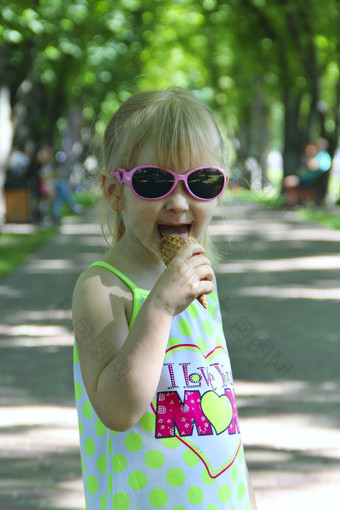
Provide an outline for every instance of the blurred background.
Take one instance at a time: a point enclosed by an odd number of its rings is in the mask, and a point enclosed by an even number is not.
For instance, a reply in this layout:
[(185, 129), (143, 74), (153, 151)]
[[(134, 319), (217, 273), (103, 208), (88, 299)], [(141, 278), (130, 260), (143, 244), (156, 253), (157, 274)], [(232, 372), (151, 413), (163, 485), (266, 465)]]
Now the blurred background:
[(213, 110), (228, 141), (229, 167), (232, 190), (249, 189), (260, 198), (281, 197), (280, 203), (292, 207), (313, 204), (335, 204), (340, 198), (340, 156), (338, 152), (340, 93), (339, 57), (340, 51), (339, 29), (340, 11), (338, 0), (306, 0), (299, 2), (292, 0), (203, 0), (120, 0), (37, 0), (33, 2), (2, 0), (0, 10), (0, 221), (59, 221), (63, 202), (75, 212), (80, 212), (91, 182), (88, 178), (98, 169), (97, 150), (98, 140), (108, 119), (122, 102), (137, 91), (176, 85), (192, 89)]
[(1, 510), (79, 510), (84, 508), (71, 360), (74, 339), (71, 318), (72, 289), (80, 271), (103, 253), (102, 233), (91, 207), (96, 193), (95, 178), (100, 167), (100, 144), (106, 123), (122, 102), (139, 91), (176, 85), (189, 88), (211, 108), (226, 139), (230, 187), (210, 228), (224, 259), (216, 270), (225, 331), (232, 358), (246, 458), (258, 498), (259, 510), (322, 509), (327, 494), (328, 508), (338, 509), (340, 478), (339, 344), (340, 256), (340, 149), (340, 1), (336, 0), (35, 0), (0, 0), (0, 300), (0, 504)]

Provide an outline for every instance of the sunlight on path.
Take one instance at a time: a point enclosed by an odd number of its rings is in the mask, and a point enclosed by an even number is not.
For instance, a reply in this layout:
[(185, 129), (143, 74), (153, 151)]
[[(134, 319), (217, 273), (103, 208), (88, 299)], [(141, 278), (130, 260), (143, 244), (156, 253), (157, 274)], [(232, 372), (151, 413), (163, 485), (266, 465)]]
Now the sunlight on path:
[[(338, 510), (340, 498), (340, 387), (337, 376), (339, 359), (336, 355), (339, 338), (337, 307), (340, 299), (340, 232), (322, 228), (316, 224), (298, 221), (294, 213), (256, 210), (251, 206), (227, 206), (208, 230), (225, 251), (225, 258), (216, 272), (222, 309), (234, 371), (236, 394), (247, 461), (257, 496), (259, 510)], [(83, 222), (62, 225), (58, 236), (0, 284), (0, 297), (4, 298), (0, 313), (0, 394), (2, 406), (0, 416), (0, 510), (85, 510), (80, 468), (79, 443), (76, 411), (73, 403), (72, 362), (73, 336), (70, 311), (73, 284), (81, 269), (97, 258), (102, 248), (100, 228), (87, 217)], [(280, 373), (278, 354), (288, 361), (289, 370)], [(261, 350), (260, 340), (270, 350)]]
[[(309, 401), (333, 400), (335, 406), (339, 407), (340, 401), (339, 388), (333, 383), (324, 383), (314, 392), (313, 387), (302, 381), (263, 383), (237, 381), (236, 386), (240, 414), (250, 406), (257, 407), (262, 410), (258, 417), (242, 416), (241, 421), (241, 430), (246, 449), (247, 462), (254, 467), (251, 473), (253, 483), (257, 496), (259, 510), (297, 510), (301, 509), (316, 510), (324, 508), (337, 510), (340, 494), (340, 430), (324, 416), (312, 418), (310, 414), (301, 412), (286, 413), (285, 402), (296, 397)], [(276, 402), (283, 411), (275, 413), (265, 412), (266, 407), (272, 402)], [(325, 498), (335, 503), (325, 505)]]
[[(57, 406), (2, 406), (0, 417), (0, 443), (1, 459), (6, 459), (6, 467), (1, 467), (2, 480), (0, 484), (0, 499), (5, 502), (7, 497), (11, 502), (7, 508), (1, 503), (1, 510), (10, 510), (15, 507), (15, 500), (20, 508), (21, 502), (26, 501), (24, 508), (29, 508), (37, 501), (36, 508), (71, 509), (84, 510), (83, 490), (79, 467), (79, 441), (76, 412), (73, 407)], [(51, 471), (54, 475), (54, 481), (51, 480)], [(68, 480), (64, 479), (66, 470)]]
[(331, 269), (340, 269), (340, 255), (322, 255), (318, 256), (299, 257), (283, 259), (253, 260), (218, 265), (217, 273), (233, 273), (256, 272), (269, 272), (294, 271), (315, 270), (319, 271)]

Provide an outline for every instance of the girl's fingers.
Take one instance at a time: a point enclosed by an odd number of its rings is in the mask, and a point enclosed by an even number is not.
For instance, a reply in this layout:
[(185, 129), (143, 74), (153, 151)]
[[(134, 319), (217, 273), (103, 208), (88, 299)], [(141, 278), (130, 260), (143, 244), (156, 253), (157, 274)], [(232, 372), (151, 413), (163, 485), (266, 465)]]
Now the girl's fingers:
[(203, 280), (212, 281), (214, 276), (211, 266), (201, 266), (197, 268), (196, 267), (195, 271), (197, 275), (199, 280)]
[(203, 254), (206, 250), (198, 243), (186, 243), (178, 252), (182, 257), (183, 258), (189, 258), (195, 255)]
[(210, 260), (204, 255), (205, 251), (203, 247), (199, 244), (189, 244), (189, 243), (180, 248), (180, 249), (174, 258), (179, 258), (190, 264), (193, 267), (197, 267), (202, 264), (206, 264), (211, 265)]
[[(173, 274), (178, 278), (183, 279), (183, 275), (187, 278), (188, 282), (190, 281), (196, 284), (202, 281), (212, 282), (214, 277), (214, 273), (209, 260), (203, 256), (193, 256), (193, 257), (184, 261), (182, 260), (177, 260), (172, 267), (174, 271), (173, 270)], [(210, 284), (208, 287), (210, 288)]]
[(194, 256), (186, 260), (186, 263), (192, 267), (193, 269), (197, 268), (201, 266), (206, 266), (210, 268), (211, 268), (211, 263), (209, 259), (203, 255), (194, 255)]
[[(187, 269), (194, 272), (196, 276), (197, 280), (205, 280), (212, 281), (214, 276), (210, 261), (204, 254), (204, 250), (202, 246), (198, 244), (187, 244), (182, 247), (178, 252), (172, 261), (174, 266), (177, 268), (179, 274)], [(183, 268), (183, 263), (185, 264)]]

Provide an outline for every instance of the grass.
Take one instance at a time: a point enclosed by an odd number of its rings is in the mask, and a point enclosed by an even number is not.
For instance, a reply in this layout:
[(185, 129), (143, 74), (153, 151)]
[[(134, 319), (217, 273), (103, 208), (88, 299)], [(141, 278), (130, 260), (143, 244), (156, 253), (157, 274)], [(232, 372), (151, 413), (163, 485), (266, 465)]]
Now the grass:
[[(58, 232), (58, 228), (54, 226), (48, 227), (40, 227), (32, 225), (21, 225), (17, 227), (13, 224), (13, 228), (5, 229), (2, 233), (0, 227), (0, 279), (7, 275), (21, 263), (25, 261), (27, 257), (45, 243), (52, 239)], [(93, 196), (89, 193), (84, 193), (75, 195), (76, 202), (86, 208), (93, 207)], [(72, 213), (66, 204), (62, 209), (62, 216), (68, 216)]]
[(281, 208), (284, 204), (285, 198), (281, 195), (274, 189), (270, 190), (251, 190), (244, 188), (239, 188), (237, 189), (229, 190), (227, 193), (230, 199), (234, 199), (242, 201), (249, 201), (256, 202), (260, 204), (266, 208), (275, 210)]
[(340, 207), (338, 207), (333, 210), (329, 211), (328, 209), (320, 209), (304, 208), (299, 211), (299, 215), (303, 220), (316, 221), (320, 222), (328, 227), (335, 229), (340, 229)]
[(53, 237), (57, 233), (58, 229), (55, 227), (41, 229), (37, 228), (27, 229), (27, 233), (10, 232), (0, 233), (0, 250), (1, 254), (0, 263), (0, 279), (11, 272), (14, 268), (25, 260), (29, 255), (35, 251), (42, 245)]
[[(270, 192), (263, 190), (253, 191), (241, 188), (235, 191), (229, 191), (229, 197), (242, 201), (253, 201), (259, 203), (263, 207), (267, 209), (274, 210), (281, 209), (284, 205), (285, 201), (285, 197), (274, 191)], [(316, 221), (321, 223), (330, 228), (336, 229), (340, 229), (340, 206), (335, 206), (331, 209), (326, 206), (311, 207), (307, 205), (296, 211), (298, 215), (303, 221)]]

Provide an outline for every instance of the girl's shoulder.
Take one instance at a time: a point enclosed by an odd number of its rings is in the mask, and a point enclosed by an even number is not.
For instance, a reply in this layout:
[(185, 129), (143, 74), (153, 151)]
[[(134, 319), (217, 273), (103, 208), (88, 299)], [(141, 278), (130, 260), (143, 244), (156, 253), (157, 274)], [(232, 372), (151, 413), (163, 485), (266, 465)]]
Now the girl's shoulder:
[(104, 292), (108, 292), (119, 295), (119, 296), (132, 295), (131, 287), (125, 282), (121, 275), (121, 273), (103, 259), (100, 259), (86, 268), (78, 277), (75, 288), (79, 287), (84, 289), (88, 287), (93, 291)]
[(124, 311), (128, 322), (128, 320), (132, 312), (133, 302), (133, 293), (130, 287), (116, 274), (103, 265), (91, 265), (84, 270), (79, 276), (74, 287), (72, 308), (75, 315), (81, 311), (82, 316), (87, 313), (100, 316), (106, 313), (112, 313), (113, 309)]

